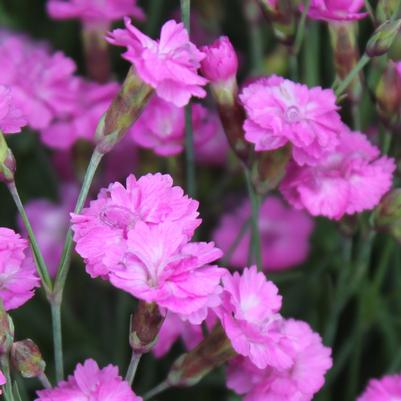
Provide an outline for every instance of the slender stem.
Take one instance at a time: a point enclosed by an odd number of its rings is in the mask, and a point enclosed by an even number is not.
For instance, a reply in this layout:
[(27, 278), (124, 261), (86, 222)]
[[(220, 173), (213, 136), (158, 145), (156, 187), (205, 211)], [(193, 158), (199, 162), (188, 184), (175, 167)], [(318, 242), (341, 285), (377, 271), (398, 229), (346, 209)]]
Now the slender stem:
[(154, 397), (154, 396), (159, 394), (164, 391), (170, 387), (169, 383), (166, 381), (164, 381), (160, 383), (148, 392), (142, 397), (145, 401), (149, 399)]
[(308, 27), (306, 32), (306, 36), (307, 46), (304, 46), (303, 51), (303, 75), (304, 81), (309, 87), (317, 86), (320, 81), (319, 61), (320, 49), (319, 50), (320, 43), (319, 26), (316, 22), (312, 22)]
[(63, 354), (62, 341), (61, 315), (61, 307), (60, 303), (56, 301), (57, 302), (51, 302), (50, 306), (51, 308), (53, 338), (54, 356), (56, 372), (56, 378), (57, 382), (63, 380), (64, 376)]
[(190, 13), (191, 1), (189, 0), (180, 0), (181, 12), (182, 22), (183, 20), (184, 25), (188, 32), (189, 34), (190, 30)]
[(47, 294), (49, 294), (52, 288), (52, 283), (45, 262), (34, 234), (28, 217), (19, 195), (15, 182), (15, 181), (8, 184), (8, 188), (11, 194), (28, 233), (32, 249), (34, 256), (36, 266), (43, 286)]
[(132, 354), (130, 362), (126, 375), (125, 380), (132, 386), (139, 363), (142, 355), (143, 354), (137, 353), (133, 351)]
[(44, 388), (48, 389), (52, 388), (50, 381), (49, 382), (48, 378), (45, 373), (42, 373), (38, 378)]
[(251, 219), (248, 219), (248, 220), (244, 222), (238, 234), (231, 245), (230, 246), (224, 256), (223, 263), (223, 265), (229, 265), (230, 263), (231, 258), (242, 240), (247, 232), (251, 223)]
[(303, 10), (300, 21), (298, 25), (294, 44), (293, 49), (294, 56), (298, 54), (302, 45), (303, 37), (304, 37), (305, 27), (306, 17), (310, 7), (311, 1), (312, 0), (305, 0)]
[(381, 257), (378, 265), (377, 270), (372, 283), (377, 292), (379, 291), (390, 265), (389, 261), (395, 247), (395, 244), (392, 238), (386, 238), (386, 242), (383, 249), (381, 253)]
[(369, 1), (370, 0), (364, 0), (365, 7), (369, 15), (369, 16), (373, 23), (375, 23), (375, 17), (373, 9)]
[(0, 358), (0, 365), (4, 374), (6, 381), (5, 385), (3, 386), (4, 390), (4, 397), (6, 401), (14, 401), (14, 398), (12, 388), (12, 384), (10, 372), (9, 358), (8, 355), (2, 355)]

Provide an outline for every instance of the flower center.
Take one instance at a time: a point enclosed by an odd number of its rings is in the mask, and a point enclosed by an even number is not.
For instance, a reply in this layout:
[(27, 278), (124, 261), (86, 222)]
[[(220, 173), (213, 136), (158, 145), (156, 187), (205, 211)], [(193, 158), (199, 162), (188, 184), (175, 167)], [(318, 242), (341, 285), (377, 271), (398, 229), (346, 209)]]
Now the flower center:
[(140, 220), (140, 216), (134, 213), (127, 208), (122, 206), (114, 205), (106, 206), (101, 212), (99, 217), (102, 222), (112, 228), (121, 229), (125, 230), (130, 228), (134, 228), (137, 221)]
[(295, 106), (291, 106), (286, 110), (285, 114), (285, 118), (288, 123), (294, 123), (299, 122), (301, 118), (300, 114), (300, 110)]

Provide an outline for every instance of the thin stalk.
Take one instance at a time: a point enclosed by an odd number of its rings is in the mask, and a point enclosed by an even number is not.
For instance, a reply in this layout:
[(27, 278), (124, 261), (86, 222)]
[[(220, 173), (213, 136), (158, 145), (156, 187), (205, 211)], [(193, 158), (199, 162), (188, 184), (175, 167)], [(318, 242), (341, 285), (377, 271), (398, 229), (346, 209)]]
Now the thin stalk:
[(305, 29), (306, 17), (310, 7), (311, 1), (312, 0), (305, 0), (304, 3), (303, 11), (301, 15), (301, 18), (298, 25), (294, 44), (293, 49), (293, 53), (297, 56), (299, 52), (303, 41)]
[(375, 23), (376, 22), (374, 12), (372, 7), (369, 1), (370, 0), (364, 0), (365, 7), (369, 15), (369, 16), (373, 23)]
[(15, 181), (8, 184), (8, 188), (12, 196), (19, 213), (23, 221), (24, 225), (27, 230), (35, 260), (35, 264), (43, 286), (47, 294), (51, 293), (52, 284), (43, 256), (41, 252), (28, 217), (19, 195), (15, 182)]
[(148, 392), (142, 397), (144, 401), (148, 400), (159, 394), (164, 391), (170, 387), (169, 383), (166, 381), (164, 381), (160, 383)]
[(49, 389), (52, 388), (51, 384), (47, 377), (45, 373), (42, 373), (38, 378), (42, 385), (45, 389)]
[(142, 354), (138, 353), (137, 353), (133, 351), (132, 354), (130, 362), (126, 375), (125, 379), (129, 384), (131, 387), (134, 380), (136, 373)]
[(244, 236), (248, 230), (251, 223), (251, 219), (247, 219), (249, 220), (245, 221), (240, 230), (237, 236), (233, 242), (228, 249), (223, 259), (223, 265), (230, 264), (230, 260)]
[(57, 382), (63, 380), (64, 376), (63, 352), (62, 343), (61, 313), (61, 308), (60, 303), (56, 302), (51, 302), (50, 305), (51, 309), (52, 323), (53, 338), (54, 356), (56, 372), (56, 378)]
[(304, 81), (309, 87), (317, 86), (320, 81), (319, 74), (319, 47), (320, 43), (319, 26), (318, 24), (313, 22), (308, 26), (308, 30), (306, 32), (306, 40), (308, 45), (303, 47), (303, 73)]
[(6, 382), (4, 386), (3, 385), (4, 391), (4, 397), (6, 401), (14, 401), (10, 371), (10, 367), (9, 362), (8, 355), (4, 355), (0, 357), (0, 365), (2, 369), (2, 371), (6, 379)]
[(395, 244), (392, 238), (386, 238), (386, 242), (384, 246), (376, 273), (372, 284), (378, 293), (388, 270), (390, 266), (389, 262), (394, 250)]

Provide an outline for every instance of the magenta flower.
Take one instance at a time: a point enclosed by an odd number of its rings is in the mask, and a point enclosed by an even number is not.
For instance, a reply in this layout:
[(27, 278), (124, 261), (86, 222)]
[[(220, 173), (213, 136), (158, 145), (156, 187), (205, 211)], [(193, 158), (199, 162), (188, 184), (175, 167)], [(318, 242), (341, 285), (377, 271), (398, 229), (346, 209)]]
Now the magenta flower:
[(392, 401), (396, 400), (401, 399), (401, 374), (396, 374), (394, 375), (389, 375), (385, 376), (380, 379), (371, 379), (368, 384), (365, 390), (357, 399), (357, 401)]
[(55, 19), (79, 19), (84, 22), (91, 23), (104, 23), (111, 22), (122, 19), (125, 16), (131, 16), (143, 21), (144, 17), (144, 14), (142, 9), (137, 5), (137, 0), (48, 0), (47, 6), (47, 10), (50, 16)]
[(374, 208), (379, 202), (381, 198), (390, 188), (392, 184), (392, 178), (395, 167), (394, 160), (385, 156), (380, 157), (379, 149), (370, 144), (366, 136), (358, 132), (351, 133), (345, 129), (340, 138), (340, 143), (335, 151), (325, 157), (318, 165), (310, 167), (306, 166), (300, 167), (294, 163), (290, 165), (286, 176), (281, 185), (280, 190), (289, 202), (297, 209), (305, 209), (315, 216), (321, 215), (333, 219), (338, 220), (346, 214), (353, 214)]
[(6, 134), (12, 133), (16, 133), (20, 132), (22, 127), (26, 125), (26, 120), (22, 112), (16, 104), (12, 96), (12, 90), (8, 87), (0, 84), (0, 131)]
[(312, 0), (308, 13), (308, 17), (315, 20), (334, 21), (349, 21), (362, 19), (369, 14), (365, 12), (359, 12), (364, 5), (364, 0)]
[(313, 332), (307, 323), (290, 319), (283, 322), (282, 332), (291, 343), (291, 350), (294, 360), (293, 364), (287, 369), (281, 370), (270, 367), (263, 369), (256, 368), (247, 358), (239, 357), (231, 362), (228, 371), (227, 386), (239, 394), (246, 394), (244, 401), (260, 401), (264, 400), (287, 401), (310, 401), (313, 397), (323, 386), (325, 373), (332, 367), (331, 349), (324, 346), (319, 335)]
[(305, 85), (293, 82), (277, 76), (273, 76), (267, 79), (263, 78), (245, 87), (239, 96), (245, 108), (247, 116), (244, 125), (246, 139), (255, 145), (255, 151), (264, 151), (278, 149), (288, 144), (292, 144), (292, 154), (295, 161), (300, 165), (309, 164), (316, 164), (319, 159), (334, 149), (338, 142), (338, 137), (342, 127), (334, 92), (330, 89), (325, 90), (319, 87), (309, 88)]
[[(288, 208), (278, 197), (270, 196), (261, 205), (259, 217), (259, 230), (261, 237), (261, 249), (263, 265), (268, 271), (280, 270), (292, 267), (304, 262), (309, 252), (309, 239), (313, 229), (313, 221), (307, 214)], [(251, 208), (249, 200), (245, 200), (235, 211), (223, 215), (219, 225), (212, 236), (217, 245), (226, 254), (239, 236), (242, 228), (251, 217)], [(249, 228), (236, 247), (228, 262), (229, 265), (238, 268), (243, 267), (247, 261), (251, 234)]]
[(200, 66), (200, 61), (204, 58), (204, 54), (198, 50), (194, 44), (190, 42), (188, 34), (183, 25), (172, 20), (166, 21), (161, 30), (160, 40), (156, 41), (146, 36), (130, 23), (129, 18), (125, 18), (126, 29), (117, 29), (110, 33), (108, 37), (109, 42), (115, 45), (127, 47), (127, 51), (122, 56), (132, 63), (141, 79), (154, 88), (159, 97), (179, 107), (185, 106), (192, 96), (205, 97), (206, 93), (202, 86), (206, 85), (207, 80), (197, 74)]
[(271, 282), (267, 280), (263, 273), (257, 271), (255, 266), (243, 270), (241, 275), (237, 272), (232, 275), (228, 274), (223, 277), (222, 305), (215, 310), (233, 347), (238, 354), (249, 357), (253, 364), (261, 369), (271, 366), (282, 368), (287, 368), (293, 363), (292, 358), (286, 351), (286, 340), (279, 331), (281, 317), (278, 313), (281, 307), (282, 298), (278, 293), (277, 287)]
[(117, 366), (109, 365), (101, 370), (93, 359), (88, 359), (83, 364), (78, 364), (73, 374), (65, 381), (60, 382), (57, 387), (38, 391), (36, 401), (75, 401), (80, 400), (103, 401), (141, 401), (142, 399), (136, 395), (131, 389), (130, 385), (119, 376)]
[(10, 229), (1, 227), (0, 230), (0, 298), (3, 302), (5, 309), (8, 310), (14, 309), (19, 307), (33, 297), (35, 288), (39, 286), (39, 279), (37, 275), (34, 263), (28, 249), (28, 242), (19, 235)]

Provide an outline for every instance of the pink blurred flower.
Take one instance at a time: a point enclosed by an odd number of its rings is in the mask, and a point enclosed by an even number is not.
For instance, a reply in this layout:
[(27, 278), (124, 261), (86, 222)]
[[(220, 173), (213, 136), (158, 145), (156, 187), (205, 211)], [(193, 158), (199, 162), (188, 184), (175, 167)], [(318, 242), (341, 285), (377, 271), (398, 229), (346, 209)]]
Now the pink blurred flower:
[[(278, 197), (270, 196), (261, 205), (259, 217), (259, 229), (261, 237), (261, 247), (263, 266), (270, 271), (286, 269), (297, 265), (305, 261), (309, 251), (309, 238), (313, 229), (313, 221), (307, 214), (288, 208)], [(213, 239), (223, 252), (227, 253), (236, 240), (242, 228), (251, 217), (251, 208), (249, 200), (245, 200), (235, 211), (223, 215), (219, 225), (213, 235)], [(249, 228), (236, 247), (229, 260), (229, 265), (238, 268), (243, 267), (246, 263), (248, 257), (249, 243), (251, 236)]]
[(47, 5), (47, 10), (50, 16), (55, 19), (79, 19), (85, 22), (93, 22), (100, 23), (111, 22), (122, 19), (125, 16), (131, 16), (143, 21), (144, 17), (144, 14), (142, 9), (137, 5), (137, 0), (48, 0)]
[[(69, 214), (74, 208), (78, 193), (78, 189), (75, 184), (66, 184), (62, 186), (60, 193), (60, 203), (55, 203), (45, 199), (33, 200), (28, 203), (24, 206), (29, 217), (39, 245), (50, 273), (52, 277), (56, 276), (58, 264), (60, 260), (63, 248), (65, 237), (69, 227)], [(21, 230), (27, 235), (27, 233), (21, 218), (19, 218), (19, 225)]]
[(338, 142), (338, 137), (343, 125), (337, 112), (336, 98), (334, 92), (330, 89), (323, 89), (319, 87), (309, 88), (305, 85), (301, 84), (276, 76), (272, 76), (267, 79), (261, 79), (249, 85), (243, 89), (240, 98), (245, 108), (247, 116), (244, 125), (246, 139), (255, 145), (255, 151), (262, 151), (278, 149), (289, 143), (292, 145), (292, 154), (295, 161), (300, 165), (309, 164), (314, 164), (330, 151), (334, 150)]
[(28, 242), (12, 230), (7, 228), (0, 227), (0, 297), (4, 304), (6, 310), (16, 309), (33, 297), (35, 288), (39, 286), (39, 281), (33, 260), (29, 253), (28, 246)]
[(313, 332), (307, 323), (290, 319), (283, 321), (282, 334), (288, 338), (291, 343), (291, 352), (294, 358), (294, 362), (288, 369), (280, 370), (270, 367), (263, 369), (258, 369), (246, 358), (240, 357), (230, 363), (228, 373), (227, 386), (239, 394), (246, 394), (244, 401), (260, 401), (264, 400), (287, 401), (310, 401), (313, 397), (323, 386), (325, 373), (332, 367), (331, 349), (324, 346), (319, 335)]
[(381, 198), (390, 188), (392, 184), (392, 178), (395, 167), (394, 160), (385, 156), (381, 157), (378, 148), (369, 143), (365, 135), (358, 132), (352, 133), (345, 129), (340, 138), (340, 143), (335, 151), (325, 157), (318, 165), (311, 167), (306, 166), (300, 167), (294, 163), (290, 165), (286, 176), (281, 185), (280, 190), (289, 202), (297, 209), (305, 208), (314, 216), (322, 215), (332, 219), (338, 220), (346, 214), (353, 214), (374, 208), (379, 202)]
[(12, 133), (16, 133), (20, 132), (22, 127), (26, 125), (26, 120), (22, 112), (16, 104), (13, 98), (11, 88), (0, 84), (0, 131), (6, 134)]
[(308, 13), (309, 18), (317, 20), (332, 21), (349, 21), (361, 19), (369, 15), (365, 12), (359, 12), (364, 5), (364, 0), (312, 0)]
[(143, 176), (137, 180), (133, 174), (127, 178), (126, 187), (117, 182), (112, 184), (106, 189), (102, 189), (96, 199), (78, 215), (72, 213), (72, 222), (77, 252), (85, 259), (87, 272), (93, 277), (101, 275), (107, 275), (109, 264), (116, 264), (111, 249), (115, 250), (117, 261), (126, 250), (128, 234), (129, 230), (136, 227), (137, 223), (141, 221), (151, 226), (156, 226), (166, 221), (172, 222), (182, 230), (188, 240), (192, 237), (194, 231), (200, 223), (197, 210), (198, 202), (184, 195), (183, 190), (179, 187), (174, 187), (171, 176), (158, 173)]
[(142, 399), (135, 394), (128, 383), (119, 376), (117, 366), (109, 365), (101, 370), (93, 359), (88, 359), (83, 364), (78, 364), (73, 374), (65, 381), (60, 382), (57, 387), (38, 391), (36, 401), (73, 401), (80, 400), (103, 401), (141, 401)]
[(190, 42), (188, 34), (182, 23), (177, 23), (173, 20), (167, 21), (162, 27), (159, 41), (153, 40), (142, 33), (130, 23), (129, 18), (125, 18), (126, 29), (117, 29), (109, 34), (108, 39), (111, 44), (127, 47), (127, 51), (122, 56), (134, 64), (137, 73), (142, 80), (154, 88), (158, 96), (178, 107), (186, 106), (192, 96), (205, 97), (206, 93), (202, 86), (206, 84), (207, 80), (198, 75), (197, 71), (200, 66), (200, 61), (204, 58), (204, 54), (198, 50), (194, 44)]
[[(6, 379), (2, 372), (0, 370), (0, 386), (1, 386), (2, 386), (5, 384), (6, 384)], [(2, 394), (2, 390), (1, 387), (0, 387), (0, 395)]]
[(255, 266), (243, 270), (241, 275), (237, 272), (232, 275), (228, 274), (223, 277), (223, 284), (222, 305), (215, 310), (233, 347), (238, 354), (249, 357), (253, 364), (261, 369), (271, 366), (282, 368), (287, 368), (293, 363), (292, 358), (286, 351), (286, 341), (278, 329), (281, 317), (278, 313), (281, 307), (282, 298), (278, 293), (278, 289), (272, 282), (268, 281), (263, 273), (257, 271)]
[(396, 400), (401, 399), (401, 374), (391, 375), (385, 376), (380, 379), (371, 379), (368, 384), (365, 390), (357, 399), (357, 401), (392, 401)]
[(55, 149), (67, 149), (74, 145), (77, 140), (82, 138), (92, 142), (94, 139), (96, 128), (101, 117), (111, 103), (119, 88), (118, 84), (113, 82), (105, 84), (100, 84), (80, 79), (77, 91), (77, 96), (75, 108), (69, 112), (57, 118), (47, 127), (41, 130), (41, 140), (48, 146)]

